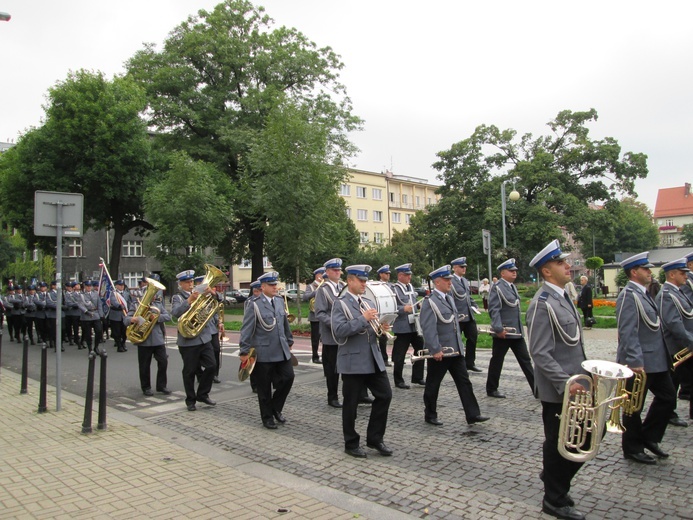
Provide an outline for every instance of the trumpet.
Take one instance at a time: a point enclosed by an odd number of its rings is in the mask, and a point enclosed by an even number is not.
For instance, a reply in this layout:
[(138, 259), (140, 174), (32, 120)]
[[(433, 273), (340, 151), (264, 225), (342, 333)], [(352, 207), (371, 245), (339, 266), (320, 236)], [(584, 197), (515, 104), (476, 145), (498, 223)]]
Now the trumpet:
[[(477, 328), (478, 333), (488, 334), (495, 337), (497, 333), (492, 329), (490, 325), (478, 325)], [(511, 338), (518, 338), (522, 336), (520, 333), (518, 333), (516, 328), (512, 327), (503, 327), (506, 333), (506, 337)]]
[(288, 302), (286, 294), (286, 290), (285, 287), (283, 291), (283, 295), (285, 306), (285, 310), (287, 317), (287, 319), (289, 323), (293, 323), (297, 317), (289, 312)]
[[(315, 308), (315, 296), (313, 296), (309, 301), (309, 308), (310, 312), (314, 312)], [(317, 292), (326, 280), (326, 276), (323, 276), (320, 282), (313, 293), (313, 294), (317, 294)]]
[[(368, 322), (372, 328), (377, 336), (381, 337), (384, 333), (388, 339), (394, 339), (394, 335), (384, 329), (378, 317), (376, 317), (372, 320)], [(361, 310), (365, 311), (373, 309), (366, 301), (359, 297), (358, 299)]]
[[(433, 355), (429, 353), (429, 349), (422, 349), (417, 353), (411, 355), (411, 362), (413, 363), (421, 360), (433, 358)], [(458, 356), (461, 354), (453, 348), (454, 347), (445, 346), (440, 348), (442, 353), (443, 353), (443, 357), (453, 357)]]
[(693, 351), (687, 348), (683, 348), (674, 355), (673, 369), (676, 369), (679, 365), (683, 363), (692, 357), (693, 357)]

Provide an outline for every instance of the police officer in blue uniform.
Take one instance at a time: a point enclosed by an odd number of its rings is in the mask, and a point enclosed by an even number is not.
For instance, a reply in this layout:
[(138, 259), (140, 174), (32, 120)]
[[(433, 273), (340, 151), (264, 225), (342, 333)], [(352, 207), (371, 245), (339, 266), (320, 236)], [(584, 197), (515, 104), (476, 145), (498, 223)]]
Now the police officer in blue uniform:
[(279, 275), (276, 271), (262, 274), (258, 279), (261, 284), (262, 295), (254, 298), (248, 306), (244, 314), (239, 343), (239, 358), (243, 364), (247, 359), (250, 348), (254, 346), (257, 356), (255, 367), (250, 377), (256, 386), (261, 417), (264, 428), (277, 429), (276, 421), (284, 425), (287, 421), (282, 412), (294, 381), (294, 371), (291, 362), (291, 348), (294, 342), (284, 304), (284, 300), (277, 296)]
[[(378, 316), (378, 312), (375, 303), (363, 297), (371, 267), (367, 265), (354, 265), (346, 268), (347, 276), (347, 289), (340, 298), (333, 303), (331, 320), (334, 336), (338, 344), (337, 369), (343, 380), (343, 402), (342, 417), (345, 452), (353, 457), (364, 458), (368, 456), (360, 445), (360, 435), (356, 432), (355, 425), (358, 404), (365, 388), (370, 390), (374, 397), (367, 429), (366, 446), (377, 451), (383, 456), (390, 456), (393, 452), (383, 441), (386, 428), (389, 408), (392, 397), (392, 393), (382, 357), (377, 342), (377, 334), (373, 327)], [(383, 325), (385, 331), (389, 327)]]

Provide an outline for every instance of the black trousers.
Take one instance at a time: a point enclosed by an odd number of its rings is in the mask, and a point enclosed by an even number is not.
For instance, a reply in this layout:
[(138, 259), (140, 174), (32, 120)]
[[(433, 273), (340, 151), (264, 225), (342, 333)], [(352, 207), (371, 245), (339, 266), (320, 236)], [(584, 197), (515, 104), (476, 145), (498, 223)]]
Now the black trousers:
[(150, 373), (152, 357), (154, 357), (157, 364), (156, 387), (157, 392), (167, 388), (167, 376), (168, 356), (165, 345), (149, 346), (137, 345), (138, 354), (139, 374), (142, 391), (151, 389), (151, 384)]
[(215, 376), (218, 376), (221, 366), (221, 346), (219, 336), (219, 334), (212, 334), (212, 339), (211, 341), (216, 363)]
[(252, 383), (256, 384), (259, 405), (261, 416), (263, 423), (273, 418), (274, 412), (281, 413), (293, 384), (294, 378), (294, 371), (290, 359), (285, 361), (275, 362), (257, 362), (253, 371), (250, 377)]
[(34, 336), (33, 332), (35, 320), (35, 316), (28, 316), (24, 315), (24, 321), (22, 327), (22, 336), (27, 335), (33, 344), (34, 342)]
[(390, 403), (392, 398), (392, 391), (386, 371), (368, 374), (342, 374), (343, 386), (343, 401), (342, 416), (344, 440), (346, 449), (353, 449), (359, 446), (361, 436), (356, 432), (355, 425), (357, 415), (358, 401), (366, 390), (370, 390), (374, 398), (371, 408), (366, 437), (368, 444), (376, 444), (382, 442), (385, 434)]
[(387, 347), (387, 336), (386, 334), (382, 334), (378, 339), (379, 348), (384, 361), (387, 365), (388, 360)]
[(55, 348), (56, 344), (56, 318), (47, 317), (46, 322), (47, 342), (51, 348)]
[(563, 457), (558, 451), (558, 444), (560, 417), (562, 410), (562, 403), (553, 403), (542, 401), (542, 417), (544, 428), (545, 440), (543, 446), (543, 466), (542, 479), (544, 483), (544, 500), (556, 507), (561, 507), (569, 505), (568, 495), (572, 479), (584, 463), (571, 461)]
[(22, 337), (22, 330), (24, 323), (24, 314), (16, 314), (8, 316), (8, 325), (10, 329), (10, 333), (16, 341), (21, 341)]
[[(423, 397), (425, 408), (425, 419), (437, 418), (437, 401), (441, 383), (445, 375), (449, 372), (455, 383), (463, 406), (466, 418), (468, 422), (481, 415), (479, 405), (474, 393), (467, 369), (464, 356), (456, 356), (452, 357), (445, 357), (438, 361), (432, 359), (428, 360), (426, 383)], [(424, 363), (421, 361), (414, 364)]]
[[(414, 332), (410, 333), (396, 334), (393, 346), (392, 359), (394, 365), (393, 374), (395, 384), (404, 383), (403, 374), (404, 363), (407, 351), (411, 345), (416, 355), (424, 347), (423, 338)], [(419, 362), (412, 365), (412, 382), (424, 381), (424, 364)]]
[(337, 345), (327, 345), (323, 343), (322, 354), (322, 363), (324, 375), (326, 379), (327, 391), (327, 399), (328, 401), (338, 400), (338, 395), (339, 375), (336, 370), (338, 347)]
[(581, 309), (583, 313), (583, 325), (589, 327), (588, 320), (593, 318), (593, 307), (581, 307)]
[[(186, 405), (192, 405), (198, 400), (207, 398), (212, 387), (216, 366), (211, 342), (192, 346), (178, 347), (183, 361), (183, 365), (182, 374), (184, 387), (186, 394)], [(200, 371), (197, 391), (195, 391), (195, 378), (198, 371)]]
[[(645, 419), (641, 419), (641, 412), (635, 413), (630, 416), (623, 414), (622, 423), (626, 431), (622, 435), (622, 448), (624, 453), (630, 454), (644, 452), (644, 442), (661, 442), (667, 427), (669, 419), (676, 406), (676, 394), (670, 371), (654, 373), (647, 373), (645, 388), (645, 398), (650, 390), (654, 396)], [(634, 378), (630, 378), (626, 384), (626, 389), (631, 392)]]
[[(689, 358), (687, 361), (679, 365), (673, 373), (673, 379), (675, 386), (675, 388), (679, 395), (684, 394), (690, 395), (693, 384), (693, 358)], [(693, 401), (689, 400), (691, 404), (691, 418), (693, 418)]]
[(80, 315), (76, 316), (65, 316), (66, 327), (66, 331), (67, 337), (70, 343), (78, 344), (79, 340), (79, 335)]
[(468, 321), (463, 322), (459, 322), (460, 331), (464, 336), (466, 340), (464, 357), (466, 361), (466, 366), (468, 369), (475, 366), (476, 352), (476, 348), (478, 336), (478, 330), (476, 322), (470, 318)]
[(102, 338), (102, 323), (100, 319), (93, 320), (89, 320), (81, 321), (81, 325), (82, 339), (86, 344), (89, 350), (92, 351), (92, 330), (93, 332), (93, 348), (96, 349), (101, 342)]
[(48, 342), (47, 326), (45, 317), (40, 318), (36, 317), (34, 320), (37, 333), (37, 340), (43, 342)]
[(533, 369), (527, 347), (524, 338), (503, 339), (494, 337), (492, 343), (492, 356), (489, 365), (486, 387), (487, 395), (498, 390), (500, 377), (506, 354), (509, 349), (514, 353), (519, 365), (523, 372), (530, 387), (530, 391), (534, 393), (534, 380)]
[(111, 333), (111, 337), (114, 341), (115, 346), (120, 349), (124, 347), (126, 338), (125, 333), (125, 326), (122, 320), (109, 320), (109, 322)]
[(312, 360), (318, 360), (320, 356), (319, 355), (319, 346), (321, 337), (320, 336), (320, 331), (319, 327), (320, 323), (319, 321), (310, 321), (311, 332), (311, 336)]

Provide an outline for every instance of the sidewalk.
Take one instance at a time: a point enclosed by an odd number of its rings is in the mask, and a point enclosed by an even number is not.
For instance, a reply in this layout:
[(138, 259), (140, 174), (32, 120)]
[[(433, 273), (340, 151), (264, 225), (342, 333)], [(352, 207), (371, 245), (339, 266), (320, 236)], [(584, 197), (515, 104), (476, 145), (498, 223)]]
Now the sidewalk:
[[(62, 411), (54, 412), (55, 393), (49, 388), (49, 413), (37, 414), (39, 383), (30, 380), (28, 394), (20, 395), (20, 376), (3, 369), (0, 378), (2, 403), (0, 410), (0, 514), (2, 518), (100, 519), (115, 518), (228, 518), (241, 519), (274, 518), (349, 519), (366, 514), (383, 518), (398, 518), (398, 513), (351, 496), (252, 462), (242, 457), (175, 435), (169, 441), (170, 433), (123, 413), (109, 408), (107, 430), (96, 430), (98, 405), (94, 405), (94, 434), (82, 435), (83, 399), (63, 392)], [(247, 443), (252, 451), (253, 439), (236, 439), (238, 444)]]

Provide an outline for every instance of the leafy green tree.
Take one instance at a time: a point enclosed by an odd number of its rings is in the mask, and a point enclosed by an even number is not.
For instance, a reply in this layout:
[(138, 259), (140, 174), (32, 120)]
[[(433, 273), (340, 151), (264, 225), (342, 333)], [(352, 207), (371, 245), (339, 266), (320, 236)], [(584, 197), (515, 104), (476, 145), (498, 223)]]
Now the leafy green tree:
[(0, 273), (7, 278), (8, 275), (8, 267), (15, 259), (19, 251), (9, 239), (6, 233), (4, 231), (0, 233)]
[(162, 270), (165, 278), (172, 278), (183, 269), (194, 269), (199, 272), (204, 272), (203, 264), (211, 260), (204, 254), (207, 247), (215, 247), (221, 243), (230, 224), (229, 217), (229, 210), (232, 188), (227, 177), (210, 164), (193, 160), (183, 152), (172, 154), (169, 172), (159, 181), (151, 184), (144, 194), (144, 206), (154, 228), (154, 233), (149, 243), (149, 249), (162, 263)]
[(684, 224), (682, 231), (682, 241), (685, 246), (693, 246), (693, 224)]
[(629, 281), (624, 269), (618, 269), (617, 276), (616, 274), (615, 281), (618, 287), (625, 287)]
[[(168, 149), (183, 149), (193, 158), (211, 163), (228, 176), (236, 187), (231, 205), (234, 224), (219, 251), (229, 258), (237, 259), (250, 251), (253, 279), (261, 274), (271, 207), (257, 204), (278, 193), (289, 195), (296, 188), (291, 185), (274, 185), (260, 178), (272, 170), (264, 159), (258, 165), (258, 152), (251, 147), (269, 138), (262, 135), (274, 111), (288, 102), (304, 110), (303, 115), (312, 117), (308, 121), (328, 130), (324, 152), (312, 157), (313, 165), (324, 162), (338, 166), (355, 151), (346, 134), (360, 127), (361, 120), (351, 115), (351, 103), (338, 79), (338, 72), (343, 66), (339, 58), (329, 47), (319, 48), (298, 31), (284, 27), (275, 28), (263, 9), (243, 0), (227, 0), (210, 11), (201, 10), (174, 29), (160, 51), (150, 43), (130, 59), (127, 65), (129, 75), (147, 90), (149, 123), (160, 131), (159, 138)], [(249, 196), (255, 186), (264, 190), (271, 186), (273, 195)], [(324, 233), (322, 227), (315, 227), (313, 232)], [(337, 184), (329, 190), (336, 193)]]
[[(113, 232), (111, 271), (117, 274), (123, 235), (132, 229), (149, 227), (144, 220), (142, 198), (146, 180), (153, 170), (147, 129), (139, 115), (146, 107), (144, 91), (128, 78), (114, 78), (111, 82), (101, 73), (81, 70), (69, 73), (67, 78), (49, 89), (44, 126), (28, 130), (14, 147), (0, 156), (0, 206), (6, 219), (26, 237), (31, 245), (36, 241), (33, 232), (34, 191), (41, 190), (84, 193), (84, 229), (98, 229), (109, 226)], [(50, 240), (40, 242), (46, 252), (53, 252)]]
[[(526, 134), (518, 138), (515, 130), (501, 130), (494, 126), (480, 125), (470, 137), (452, 145), (450, 149), (438, 153), (438, 159), (433, 166), (440, 172), (442, 201), (427, 212), (417, 226), (417, 232), (427, 231), (427, 247), (438, 260), (464, 255), (476, 262), (483, 262), (481, 229), (488, 229), (492, 232), (494, 259), (515, 257), (523, 272), (530, 272), (527, 268), (528, 261), (552, 238), (562, 239), (562, 228), (574, 234), (586, 229), (589, 204), (614, 200), (620, 193), (633, 194), (636, 179), (647, 176), (646, 155), (637, 153), (622, 153), (617, 141), (609, 137), (599, 140), (590, 139), (588, 125), (597, 120), (597, 112), (593, 109), (585, 112), (562, 111), (548, 124), (550, 134), (536, 137)], [(507, 250), (502, 250), (501, 182), (513, 180), (521, 199), (507, 202), (506, 212)]]

